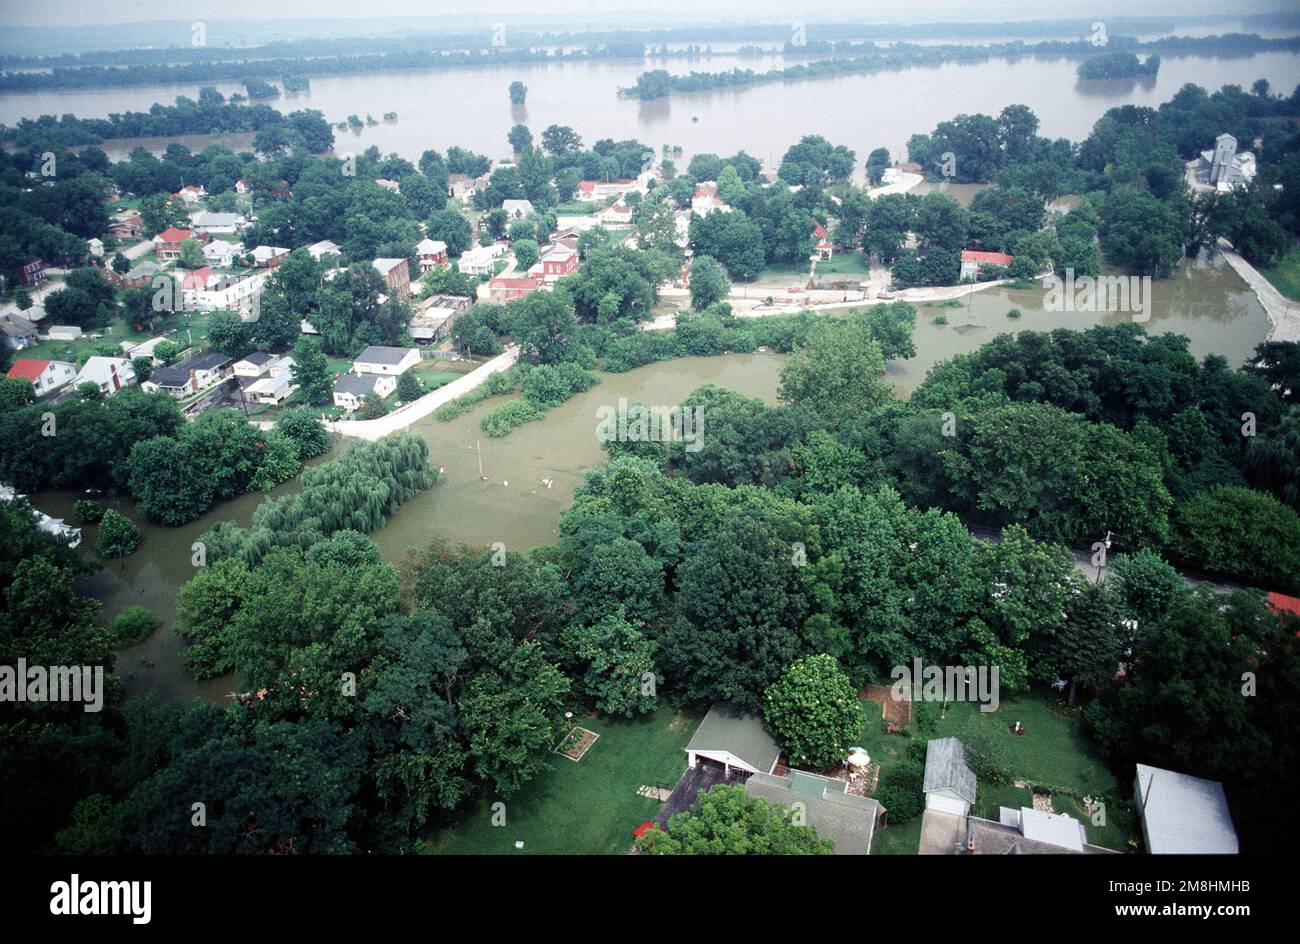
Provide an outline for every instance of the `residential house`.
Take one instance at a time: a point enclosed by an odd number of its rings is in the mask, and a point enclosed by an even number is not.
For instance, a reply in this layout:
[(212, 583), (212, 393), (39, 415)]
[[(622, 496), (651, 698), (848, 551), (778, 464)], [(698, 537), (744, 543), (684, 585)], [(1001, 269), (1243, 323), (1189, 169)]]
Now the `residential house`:
[(216, 212), (204, 211), (196, 214), (191, 218), (195, 231), (212, 235), (234, 235), (243, 230), (247, 225), (247, 221), (240, 214), (231, 212)]
[(620, 199), (609, 206), (599, 211), (596, 215), (601, 225), (623, 225), (632, 223), (633, 211)]
[(905, 179), (903, 169), (897, 166), (891, 166), (882, 171), (881, 182), (881, 186), (889, 186), (902, 184)]
[(205, 244), (210, 238), (205, 234), (173, 226), (168, 228), (154, 237), (154, 243), (158, 259), (162, 261), (177, 261), (180, 257), (182, 244), (189, 239), (194, 239)]
[(198, 294), (205, 291), (209, 285), (216, 277), (212, 269), (206, 265), (197, 269), (181, 271), (179, 278), (183, 303), (187, 309), (196, 306)]
[(1113, 854), (1114, 850), (1088, 844), (1084, 825), (1069, 815), (1026, 807), (1019, 808), (999, 807), (999, 822), (968, 815), (965, 826), (965, 842), (960, 852), (970, 855), (1081, 854)]
[(694, 769), (701, 765), (721, 766), (725, 775), (729, 778), (735, 770), (743, 774), (772, 773), (780, 756), (780, 749), (765, 729), (762, 720), (758, 716), (742, 712), (729, 702), (714, 703), (685, 748), (688, 758), (688, 767)]
[(397, 376), (404, 373), (419, 363), (421, 359), (421, 352), (416, 348), (409, 348), (373, 345), (366, 348), (353, 362), (353, 369), (358, 373), (364, 373)]
[(137, 344), (129, 341), (122, 342), (120, 346), (123, 354), (133, 360), (142, 357), (150, 358), (150, 362), (154, 361), (154, 352), (157, 346), (167, 340), (165, 337), (159, 336)]
[(101, 395), (111, 396), (127, 386), (135, 384), (137, 377), (131, 360), (126, 358), (99, 356), (92, 356), (84, 364), (73, 380), (73, 386), (78, 387), (84, 383), (93, 383), (99, 388)]
[(1251, 152), (1237, 152), (1237, 140), (1231, 134), (1223, 133), (1216, 138), (1214, 148), (1200, 153), (1195, 169), (1195, 176), (1197, 183), (1221, 193), (1248, 185), (1255, 177), (1257, 172), (1256, 159)]
[(16, 360), (7, 373), (8, 378), (28, 380), (32, 385), (37, 396), (43, 396), (63, 386), (73, 379), (77, 373), (75, 365), (68, 362), (44, 359), (21, 358)]
[(977, 278), (982, 268), (988, 266), (999, 266), (1005, 268), (1010, 266), (1014, 260), (1014, 256), (1004, 253), (963, 250), (961, 254), (959, 280), (973, 280)]
[(400, 194), (400, 184), (396, 181), (389, 179), (380, 178), (375, 180), (375, 184), (391, 192)]
[(506, 247), (500, 243), (494, 243), (488, 246), (481, 246), (472, 248), (461, 255), (458, 262), (458, 269), (461, 273), (477, 276), (491, 276), (495, 269), (496, 260), (504, 253)]
[(1137, 764), (1134, 791), (1134, 807), (1141, 820), (1143, 840), (1148, 851), (1153, 854), (1238, 854), (1238, 840), (1222, 785), (1218, 782), (1147, 765)]
[(323, 240), (312, 244), (306, 248), (308, 253), (315, 259), (320, 260), (324, 255), (342, 256), (342, 250), (337, 244), (330, 240)]
[(404, 258), (377, 258), (372, 263), (373, 267), (383, 276), (389, 294), (401, 298), (410, 296), (410, 282), (408, 260)]
[(542, 281), (533, 277), (495, 277), (489, 280), (488, 289), (490, 299), (493, 303), (502, 304), (522, 298), (543, 287)]
[(286, 248), (261, 245), (254, 247), (251, 253), (256, 267), (273, 269), (278, 267), (288, 255), (290, 250)]
[(180, 200), (188, 206), (196, 205), (203, 198), (207, 196), (206, 190), (200, 185), (188, 185), (182, 187), (180, 190), (172, 195)]
[(121, 210), (111, 216), (108, 228), (108, 234), (119, 241), (126, 241), (136, 239), (142, 235), (143, 223), (141, 214), (133, 210)]
[(213, 240), (202, 247), (205, 260), (208, 265), (223, 268), (230, 268), (243, 253), (243, 246), (239, 243), (232, 243), (221, 240)]
[(22, 285), (30, 287), (37, 286), (46, 278), (46, 265), (38, 258), (29, 258), (21, 264), (20, 275)]
[(35, 325), (29, 318), (21, 314), (7, 313), (0, 316), (0, 332), (3, 336), (5, 342), (12, 350), (22, 350), (38, 342), (38, 333)]
[(926, 809), (965, 817), (976, 798), (976, 777), (966, 761), (964, 744), (955, 736), (929, 740), (927, 744), (923, 783)]
[(429, 343), (441, 340), (447, 336), (455, 319), (474, 303), (473, 299), (465, 296), (443, 295), (435, 295), (421, 301), (416, 307), (408, 329), (411, 336), (419, 343)]
[(89, 256), (93, 258), (102, 258), (104, 255), (104, 245), (103, 241), (97, 238), (92, 238), (87, 240), (87, 251)]
[(529, 278), (539, 279), (549, 286), (554, 285), (558, 279), (577, 271), (579, 267), (579, 257), (575, 247), (563, 243), (555, 243), (544, 250), (538, 260), (528, 271)]
[(732, 207), (717, 195), (717, 184), (712, 182), (700, 183), (692, 196), (691, 209), (694, 213), (705, 216), (714, 211), (731, 212)]
[[(220, 309), (247, 309), (251, 307), (247, 301), (257, 295), (269, 277), (269, 271), (250, 275), (228, 275), (212, 274), (204, 287), (185, 297), (186, 304), (203, 311), (212, 311)], [(249, 317), (245, 321), (256, 321), (257, 317)]]
[(123, 286), (134, 288), (149, 284), (153, 278), (163, 271), (160, 266), (150, 260), (143, 260), (130, 269), (127, 273), (119, 275), (113, 272), (111, 276)]
[(869, 855), (875, 827), (886, 811), (875, 799), (848, 793), (849, 782), (795, 770), (786, 775), (755, 772), (744, 781), (745, 793), (776, 805), (783, 811), (797, 809), (802, 812), (804, 823), (816, 829), (818, 836), (832, 841), (836, 855)]
[(448, 254), (446, 242), (426, 238), (421, 240), (416, 249), (420, 262), (421, 273), (425, 273), (437, 266), (448, 264)]
[(177, 398), (213, 385), (226, 377), (226, 368), (231, 364), (231, 358), (218, 352), (208, 352), (191, 358), (170, 367), (158, 368), (141, 387), (148, 391), (164, 390)]
[(53, 325), (48, 328), (47, 335), (51, 340), (60, 341), (75, 341), (82, 337), (83, 332), (81, 327), (73, 325)]
[(526, 218), (534, 213), (534, 208), (530, 201), (526, 199), (505, 199), (502, 204), (502, 208), (507, 214), (511, 220), (517, 220)]
[(812, 233), (815, 244), (811, 259), (821, 261), (831, 260), (833, 254), (833, 246), (830, 240), (828, 232), (823, 224), (815, 220)]
[(242, 389), (245, 400), (260, 404), (271, 405), (277, 405), (283, 402), (297, 386), (292, 383), (292, 374), (286, 371), (257, 379)]
[(257, 378), (268, 372), (271, 366), (279, 360), (277, 355), (262, 351), (256, 351), (233, 363), (232, 369), (235, 376), (242, 378)]
[(396, 390), (396, 377), (373, 374), (362, 374), (344, 373), (336, 380), (333, 390), (333, 401), (335, 405), (349, 411), (357, 409), (366, 395), (372, 393), (383, 400)]
[(195, 390), (193, 377), (189, 371), (177, 366), (165, 366), (156, 368), (147, 380), (141, 384), (141, 388), (147, 392), (164, 392), (175, 398), (181, 398), (191, 393)]

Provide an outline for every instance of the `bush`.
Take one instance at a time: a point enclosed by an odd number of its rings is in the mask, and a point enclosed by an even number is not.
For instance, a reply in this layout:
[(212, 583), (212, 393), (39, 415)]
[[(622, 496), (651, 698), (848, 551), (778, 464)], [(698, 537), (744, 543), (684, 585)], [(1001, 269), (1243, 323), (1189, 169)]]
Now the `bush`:
[(411, 402), (422, 396), (424, 392), (421, 382), (411, 371), (402, 374), (398, 380), (396, 390), (398, 398), (404, 402)]
[(1019, 319), (1022, 314), (1020, 308), (1014, 308), (1009, 309), (1007, 313), (1007, 317), (1011, 319)]
[(541, 415), (541, 411), (527, 399), (516, 399), (503, 404), (485, 415), (481, 421), (481, 428), (491, 437), (503, 437), (513, 429), (535, 419)]
[(305, 460), (322, 454), (329, 449), (330, 442), (329, 435), (315, 410), (302, 406), (285, 410), (278, 416), (274, 429), (296, 444), (299, 460)]
[(80, 521), (84, 523), (95, 523), (100, 521), (104, 515), (105, 510), (103, 505), (96, 501), (85, 499), (74, 500), (73, 506), (74, 511)]
[(933, 325), (947, 325), (949, 322), (947, 316), (943, 314), (940, 314), (933, 319)]
[(893, 825), (901, 825), (910, 821), (922, 812), (924, 805), (923, 785), (924, 779), (923, 767), (909, 761), (881, 774), (881, 782), (873, 797), (887, 810), (889, 823)]
[(122, 558), (134, 552), (140, 541), (140, 533), (137, 527), (127, 518), (113, 509), (107, 509), (101, 520), (96, 550), (101, 558), (117, 557)]
[(142, 642), (161, 626), (161, 620), (155, 617), (146, 609), (140, 606), (131, 606), (124, 610), (114, 621), (110, 630), (112, 645), (116, 648), (122, 648)]

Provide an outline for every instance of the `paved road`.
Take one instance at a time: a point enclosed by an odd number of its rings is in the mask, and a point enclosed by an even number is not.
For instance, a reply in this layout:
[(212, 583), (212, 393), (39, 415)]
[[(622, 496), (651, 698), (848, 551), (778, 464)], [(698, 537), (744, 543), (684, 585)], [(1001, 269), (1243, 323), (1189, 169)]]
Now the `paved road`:
[(518, 348), (513, 346), (471, 372), (404, 406), (381, 418), (368, 420), (326, 421), (326, 428), (333, 432), (374, 441), (393, 432), (407, 429), (413, 423), (427, 416), (446, 403), (482, 384), (490, 375), (506, 370), (516, 362), (519, 354)]
[(1252, 289), (1264, 308), (1273, 324), (1267, 339), (1280, 342), (1287, 341), (1300, 342), (1300, 303), (1291, 301), (1281, 294), (1262, 274), (1235, 251), (1227, 240), (1219, 239), (1218, 247), (1224, 258)]

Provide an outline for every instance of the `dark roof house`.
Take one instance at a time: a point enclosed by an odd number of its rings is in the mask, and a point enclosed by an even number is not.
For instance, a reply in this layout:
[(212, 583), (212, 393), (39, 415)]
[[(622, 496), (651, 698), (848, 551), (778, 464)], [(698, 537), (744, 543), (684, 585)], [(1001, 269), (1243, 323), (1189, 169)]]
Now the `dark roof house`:
[(846, 793), (847, 783), (800, 771), (792, 771), (789, 775), (779, 776), (760, 772), (752, 774), (745, 782), (745, 790), (749, 796), (761, 798), (788, 811), (798, 803), (804, 815), (804, 823), (815, 828), (819, 836), (833, 841), (836, 855), (869, 855), (875, 824), (885, 811), (875, 799)]

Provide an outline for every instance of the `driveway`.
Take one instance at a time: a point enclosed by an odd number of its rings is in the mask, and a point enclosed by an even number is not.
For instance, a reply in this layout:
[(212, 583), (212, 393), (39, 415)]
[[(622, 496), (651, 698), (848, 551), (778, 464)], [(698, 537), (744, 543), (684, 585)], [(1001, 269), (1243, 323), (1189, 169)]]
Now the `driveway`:
[(955, 855), (958, 845), (964, 843), (965, 833), (965, 817), (930, 809), (924, 811), (918, 853), (922, 855)]

